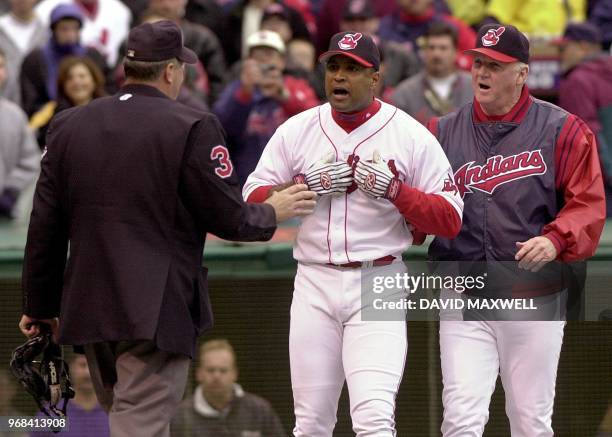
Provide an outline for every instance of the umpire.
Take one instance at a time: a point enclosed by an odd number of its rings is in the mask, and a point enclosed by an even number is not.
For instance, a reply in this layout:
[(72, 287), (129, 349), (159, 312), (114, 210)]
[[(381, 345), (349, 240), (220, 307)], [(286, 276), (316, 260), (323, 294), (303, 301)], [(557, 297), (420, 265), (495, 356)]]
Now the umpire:
[(196, 54), (183, 47), (180, 29), (170, 21), (139, 25), (130, 32), (124, 64), (127, 82), (118, 94), (60, 113), (50, 125), (30, 222), (23, 272), (23, 314), (19, 327), (28, 338), (39, 333), (38, 323), (50, 323), (59, 343), (84, 347), (100, 403), (108, 409), (112, 437), (169, 436), (169, 423), (184, 393), (190, 359), (194, 354), (197, 336), (213, 325), (207, 286), (206, 268), (201, 268), (206, 231), (231, 240), (269, 240), (280, 220), (313, 212), (315, 195), (302, 184), (275, 194), (267, 204), (247, 205), (242, 201), (220, 124), (213, 115), (196, 112), (175, 101), (184, 78), (184, 63), (196, 63)]

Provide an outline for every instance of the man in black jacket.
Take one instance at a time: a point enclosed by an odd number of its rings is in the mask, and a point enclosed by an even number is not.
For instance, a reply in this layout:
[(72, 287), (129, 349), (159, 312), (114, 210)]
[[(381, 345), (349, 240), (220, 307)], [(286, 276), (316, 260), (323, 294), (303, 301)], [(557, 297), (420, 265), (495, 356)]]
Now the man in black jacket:
[[(213, 324), (202, 254), (207, 231), (230, 240), (269, 240), (278, 222), (294, 216), (308, 214), (314, 209), (314, 194), (299, 184), (274, 194), (266, 205), (248, 205), (241, 200), (236, 177), (219, 122), (213, 115), (196, 112), (175, 101), (184, 77), (184, 62), (196, 62), (195, 53), (183, 47), (180, 29), (170, 21), (139, 25), (130, 32), (124, 66), (128, 80), (118, 94), (60, 113), (50, 126), (28, 234), (23, 273), (24, 302), (20, 328), (27, 337), (38, 335), (40, 322), (50, 324), (59, 343), (84, 347), (100, 403), (110, 410), (110, 427), (112, 436), (168, 436), (170, 420), (184, 392), (190, 358), (194, 355), (197, 336)], [(66, 263), (68, 244), (71, 252)]]

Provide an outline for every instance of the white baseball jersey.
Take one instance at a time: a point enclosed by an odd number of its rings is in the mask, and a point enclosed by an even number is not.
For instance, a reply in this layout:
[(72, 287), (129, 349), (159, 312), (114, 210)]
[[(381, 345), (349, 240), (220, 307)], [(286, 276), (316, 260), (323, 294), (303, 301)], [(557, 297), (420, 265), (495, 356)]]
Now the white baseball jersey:
[[(105, 58), (109, 67), (113, 67), (117, 64), (119, 51), (121, 45), (127, 38), (129, 32), (131, 19), (131, 13), (128, 7), (118, 0), (99, 0), (97, 14), (93, 18), (84, 13), (84, 17), (83, 26), (81, 32), (81, 41), (83, 45), (97, 49)], [(59, 4), (63, 3), (72, 2), (69, 0), (43, 0), (36, 6), (35, 11), (44, 24), (49, 25), (51, 11)]]
[[(404, 112), (382, 101), (380, 110), (367, 121), (350, 133), (343, 130), (332, 118), (332, 108), (328, 103), (305, 111), (291, 118), (280, 126), (268, 143), (255, 170), (248, 178), (243, 189), (245, 200), (258, 187), (288, 183), (297, 173), (302, 173), (331, 150), (335, 152), (337, 160), (349, 161), (349, 157), (358, 156), (360, 160), (371, 160), (376, 149), (385, 160), (394, 162), (399, 178), (410, 186), (426, 193), (434, 193), (444, 197), (462, 216), (463, 202), (456, 192), (444, 190), (444, 181), (453, 174), (448, 160), (436, 139), (427, 129)], [(411, 228), (394, 204), (385, 199), (373, 199), (356, 188), (349, 193), (336, 196), (323, 196), (318, 199), (314, 213), (303, 218), (294, 247), (294, 258), (301, 262), (341, 264), (356, 261), (370, 261), (389, 255), (400, 256), (412, 243)]]

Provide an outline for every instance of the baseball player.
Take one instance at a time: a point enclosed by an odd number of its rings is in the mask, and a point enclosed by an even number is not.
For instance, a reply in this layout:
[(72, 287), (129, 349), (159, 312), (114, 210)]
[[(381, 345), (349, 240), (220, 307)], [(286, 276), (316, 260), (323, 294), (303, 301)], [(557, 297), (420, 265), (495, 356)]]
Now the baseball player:
[[(467, 52), (473, 55), (472, 82), (475, 99), (456, 112), (431, 122), (430, 128), (438, 138), (454, 169), (454, 182), (465, 202), (462, 230), (454, 240), (439, 235), (428, 248), (430, 257), (437, 260), (496, 261), (518, 261), (518, 268), (535, 272), (552, 260), (569, 261), (586, 259), (595, 252), (605, 220), (604, 191), (595, 141), (592, 133), (581, 119), (551, 104), (532, 98), (525, 84), (529, 70), (529, 44), (527, 38), (512, 25), (485, 25), (478, 32), (476, 48)], [(562, 343), (564, 321), (480, 321), (441, 321), (440, 336), (444, 414), (442, 429), (444, 437), (481, 436), (488, 418), (488, 406), (499, 373), (506, 395), (506, 408), (513, 437), (547, 437), (553, 435), (551, 424), (557, 367)]]
[(375, 272), (385, 266), (403, 271), (402, 252), (412, 243), (411, 226), (424, 226), (434, 233), (453, 239), (461, 223), (462, 205), (460, 196), (451, 190), (444, 191), (444, 182), (452, 173), (447, 159), (433, 136), (407, 114), (374, 98), (374, 91), (379, 79), (380, 54), (372, 38), (360, 33), (342, 31), (331, 38), (329, 49), (319, 59), (325, 63), (325, 89), (329, 102), (292, 117), (279, 127), (268, 143), (254, 172), (248, 177), (242, 195), (250, 202), (262, 202), (272, 192), (295, 182), (304, 182), (319, 195), (315, 211), (301, 222), (294, 250), (298, 265), (291, 311), (289, 349), (296, 421), (294, 432), (295, 437), (331, 437), (336, 420), (337, 404), (345, 378), (348, 386), (353, 429), (358, 436), (390, 437), (395, 435), (394, 410), (395, 398), (402, 375), (407, 345), (406, 322), (361, 321), (361, 286), (362, 268), (369, 267)]

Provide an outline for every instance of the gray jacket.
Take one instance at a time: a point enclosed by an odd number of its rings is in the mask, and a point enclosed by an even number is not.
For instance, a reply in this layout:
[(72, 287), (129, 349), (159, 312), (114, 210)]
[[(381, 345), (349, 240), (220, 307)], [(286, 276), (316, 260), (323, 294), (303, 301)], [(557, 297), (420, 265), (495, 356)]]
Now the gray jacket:
[(211, 407), (203, 396), (201, 387), (197, 387), (193, 396), (184, 400), (171, 423), (171, 437), (285, 437), (286, 435), (279, 418), (268, 402), (262, 398), (243, 391), (239, 385), (235, 383), (234, 392), (234, 397), (226, 411), (220, 412)]
[(393, 104), (404, 111), (423, 124), (426, 124), (431, 118), (445, 115), (471, 101), (473, 97), (470, 74), (462, 71), (457, 71), (457, 78), (447, 101), (438, 96), (429, 84), (424, 71), (423, 71), (400, 83), (393, 93), (391, 98)]
[(29, 128), (25, 113), (16, 104), (0, 97), (0, 194), (7, 188), (18, 192), (24, 189), (38, 174), (40, 166), (40, 152), (33, 133)]
[(36, 28), (29, 42), (27, 49), (23, 52), (15, 45), (13, 41), (8, 35), (6, 30), (0, 25), (0, 48), (5, 54), (7, 69), (7, 73), (8, 77), (4, 87), (0, 91), (0, 97), (5, 97), (21, 106), (20, 77), (21, 66), (23, 59), (32, 49), (42, 46), (48, 40), (48, 28), (44, 26), (40, 20), (36, 19)]

